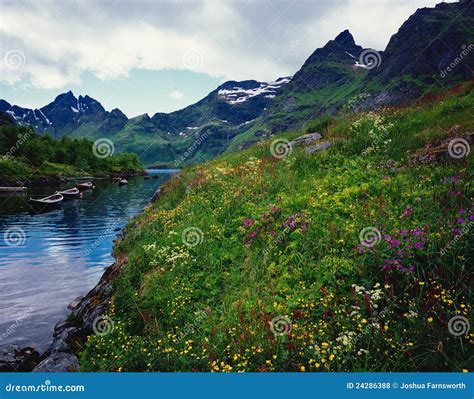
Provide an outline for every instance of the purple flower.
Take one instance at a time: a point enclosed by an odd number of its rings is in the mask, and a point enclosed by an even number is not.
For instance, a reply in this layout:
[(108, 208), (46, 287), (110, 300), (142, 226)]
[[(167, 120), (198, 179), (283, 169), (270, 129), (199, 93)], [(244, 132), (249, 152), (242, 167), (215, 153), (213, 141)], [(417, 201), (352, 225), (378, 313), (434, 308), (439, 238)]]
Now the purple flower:
[(417, 242), (414, 244), (414, 247), (415, 249), (419, 249), (423, 248), (423, 243), (421, 242)]

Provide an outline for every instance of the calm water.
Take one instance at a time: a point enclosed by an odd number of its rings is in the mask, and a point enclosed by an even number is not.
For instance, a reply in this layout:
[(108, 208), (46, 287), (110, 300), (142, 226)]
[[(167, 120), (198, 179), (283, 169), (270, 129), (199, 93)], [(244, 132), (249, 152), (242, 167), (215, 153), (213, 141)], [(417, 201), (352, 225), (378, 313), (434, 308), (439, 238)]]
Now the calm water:
[(27, 203), (29, 196), (49, 195), (60, 187), (45, 187), (29, 190), (26, 196), (0, 196), (0, 348), (12, 345), (29, 346), (44, 350), (52, 340), (53, 326), (68, 314), (67, 305), (74, 299), (87, 293), (99, 280), (105, 267), (113, 263), (112, 248), (116, 236), (129, 219), (141, 211), (150, 200), (156, 188), (170, 178), (173, 171), (149, 170), (150, 176), (157, 174), (158, 178), (146, 180), (142, 177), (131, 178), (128, 185), (120, 187), (107, 180), (96, 180), (96, 190), (85, 191), (83, 199), (64, 202), (59, 209), (38, 215), (30, 212)]

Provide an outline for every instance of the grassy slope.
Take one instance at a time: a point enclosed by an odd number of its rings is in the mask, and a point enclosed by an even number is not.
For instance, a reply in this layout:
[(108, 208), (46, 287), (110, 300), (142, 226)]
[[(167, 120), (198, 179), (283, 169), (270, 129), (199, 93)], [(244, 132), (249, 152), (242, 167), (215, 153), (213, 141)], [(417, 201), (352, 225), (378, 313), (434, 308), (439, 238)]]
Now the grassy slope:
[[(467, 228), (472, 210), (472, 156), (456, 160), (445, 156), (413, 163), (410, 156), (427, 144), (465, 135), (474, 128), (472, 113), (474, 96), (469, 85), (452, 97), (407, 110), (385, 110), (375, 113), (347, 115), (313, 124), (325, 128), (326, 139), (338, 141), (327, 151), (308, 156), (302, 149), (294, 149), (290, 156), (278, 160), (270, 155), (268, 142), (184, 171), (165, 186), (160, 199), (130, 224), (127, 235), (115, 251), (129, 258), (115, 286), (108, 315), (115, 321), (115, 331), (105, 336), (91, 336), (80, 360), (84, 370), (341, 371), (371, 370), (384, 371), (442, 370), (460, 371), (472, 364), (474, 333), (456, 338), (448, 332), (447, 321), (454, 315), (472, 316), (472, 288), (469, 284), (473, 263), (472, 230), (456, 238), (455, 228)], [(359, 232), (370, 225), (381, 231), (383, 239), (372, 248), (360, 247)], [(277, 337), (270, 328), (277, 317), (286, 317), (292, 324), (291, 333)], [(183, 243), (183, 232), (190, 227), (202, 230), (202, 242), (192, 248)], [(413, 266), (413, 271), (380, 270), (386, 260), (399, 258), (405, 267)], [(404, 241), (419, 248), (401, 249), (396, 240)]]

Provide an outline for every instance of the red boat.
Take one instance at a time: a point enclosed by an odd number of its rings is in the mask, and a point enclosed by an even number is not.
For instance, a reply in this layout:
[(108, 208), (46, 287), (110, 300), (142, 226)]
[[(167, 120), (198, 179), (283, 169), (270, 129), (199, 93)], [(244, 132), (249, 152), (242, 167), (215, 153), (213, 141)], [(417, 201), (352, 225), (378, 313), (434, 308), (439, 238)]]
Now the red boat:
[(84, 190), (92, 189), (93, 187), (93, 183), (89, 181), (90, 182), (78, 183), (76, 184), (76, 188), (81, 191), (86, 191)]

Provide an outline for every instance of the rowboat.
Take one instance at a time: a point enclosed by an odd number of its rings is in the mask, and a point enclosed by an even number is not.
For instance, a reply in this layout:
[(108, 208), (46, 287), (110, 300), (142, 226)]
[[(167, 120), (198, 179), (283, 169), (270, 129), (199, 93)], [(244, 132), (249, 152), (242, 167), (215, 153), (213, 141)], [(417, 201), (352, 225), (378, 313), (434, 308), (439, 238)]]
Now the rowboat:
[(29, 199), (30, 203), (34, 206), (37, 206), (41, 208), (45, 208), (54, 207), (60, 205), (64, 198), (61, 194), (57, 193), (50, 196), (42, 198), (36, 199), (31, 198)]
[(27, 189), (27, 187), (0, 187), (0, 192), (13, 192), (26, 191)]
[(66, 199), (71, 199), (80, 198), (83, 196), (78, 188), (72, 188), (67, 190), (57, 192), (60, 194)]
[(90, 182), (78, 183), (76, 184), (76, 188), (81, 191), (86, 191), (84, 190), (92, 189), (93, 187), (93, 183), (89, 181)]

